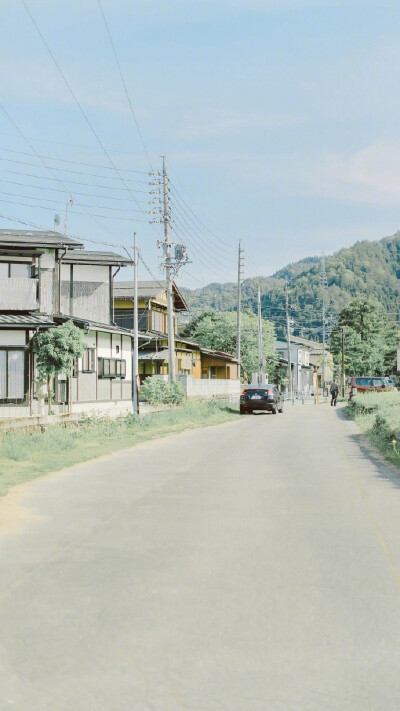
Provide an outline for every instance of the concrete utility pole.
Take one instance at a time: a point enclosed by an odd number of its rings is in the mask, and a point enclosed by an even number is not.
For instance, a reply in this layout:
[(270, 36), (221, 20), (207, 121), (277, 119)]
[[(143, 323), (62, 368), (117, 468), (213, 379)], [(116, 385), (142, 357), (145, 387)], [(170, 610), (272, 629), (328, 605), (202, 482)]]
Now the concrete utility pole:
[(321, 283), (323, 291), (322, 304), (322, 324), (323, 346), (322, 374), (322, 384), (323, 392), (324, 394), (325, 382), (325, 371), (326, 349), (326, 316), (325, 295), (325, 291), (327, 287), (327, 279), (325, 265), (325, 257), (323, 253), (322, 257), (321, 270)]
[(341, 327), (341, 359), (342, 381), (342, 392), (343, 398), (345, 395), (345, 371), (344, 350), (344, 329), (345, 328)]
[(166, 159), (163, 155), (163, 204), (164, 208), (163, 212), (164, 232), (164, 251), (167, 286), (167, 328), (168, 338), (169, 366), (168, 370), (170, 382), (175, 381), (175, 344), (174, 321), (173, 294), (172, 290), (173, 278), (173, 266), (171, 256), (170, 225), (169, 200), (169, 196), (168, 177), (166, 167)]
[(258, 290), (258, 384), (261, 385), (263, 381), (263, 360), (262, 337), (262, 327), (261, 304), (261, 290), (259, 285)]
[(286, 309), (287, 338), (288, 350), (288, 370), (289, 386), (289, 390), (291, 398), (293, 397), (293, 382), (292, 375), (291, 352), (291, 342), (290, 337), (291, 333), (290, 326), (289, 307), (288, 284), (288, 279), (286, 275), (285, 282)]
[[(239, 240), (238, 257), (238, 274), (237, 297), (237, 323), (236, 346), (236, 357), (240, 364), (241, 360), (241, 285), (243, 277), (243, 256), (244, 251), (241, 247), (241, 243)], [(239, 378), (240, 376), (240, 370), (239, 371)]]
[(133, 300), (134, 304), (133, 313), (133, 323), (134, 339), (132, 357), (132, 386), (133, 408), (133, 414), (139, 414), (139, 403), (138, 380), (138, 295), (137, 291), (138, 281), (138, 252), (136, 234), (134, 232), (134, 291)]

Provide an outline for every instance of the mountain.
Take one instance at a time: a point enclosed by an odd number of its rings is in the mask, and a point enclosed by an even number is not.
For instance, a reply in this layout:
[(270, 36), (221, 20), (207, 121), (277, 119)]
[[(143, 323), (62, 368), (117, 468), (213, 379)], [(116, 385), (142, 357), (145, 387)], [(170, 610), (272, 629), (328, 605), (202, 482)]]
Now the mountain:
[[(338, 313), (353, 297), (363, 295), (376, 299), (390, 312), (400, 312), (400, 230), (392, 236), (376, 241), (361, 241), (348, 248), (344, 248), (330, 256), (325, 257), (326, 276), (328, 285), (325, 294), (326, 318), (328, 329), (334, 324)], [(263, 317), (275, 321), (278, 336), (283, 337), (285, 329), (285, 277), (289, 279), (289, 299), (291, 308), (292, 330), (294, 334), (321, 340), (322, 334), (322, 304), (323, 290), (321, 284), (322, 257), (313, 256), (288, 265), (271, 276), (246, 279), (242, 287), (242, 307), (257, 312), (257, 291), (260, 284)], [(202, 288), (193, 290), (181, 288), (181, 290), (193, 316), (205, 310), (227, 311), (236, 309), (237, 287), (235, 283), (214, 283)]]

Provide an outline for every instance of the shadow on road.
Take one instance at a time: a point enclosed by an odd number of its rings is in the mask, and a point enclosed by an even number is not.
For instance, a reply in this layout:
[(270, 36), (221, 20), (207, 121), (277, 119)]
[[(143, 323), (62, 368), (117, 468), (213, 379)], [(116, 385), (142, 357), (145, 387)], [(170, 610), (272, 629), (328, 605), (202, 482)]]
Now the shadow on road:
[[(383, 455), (374, 446), (363, 432), (348, 434), (348, 439), (357, 445), (362, 455), (374, 468), (376, 476), (389, 482), (396, 488), (400, 488), (400, 471), (391, 463), (385, 460)], [(355, 422), (348, 417), (344, 407), (335, 410), (336, 417), (347, 422)]]

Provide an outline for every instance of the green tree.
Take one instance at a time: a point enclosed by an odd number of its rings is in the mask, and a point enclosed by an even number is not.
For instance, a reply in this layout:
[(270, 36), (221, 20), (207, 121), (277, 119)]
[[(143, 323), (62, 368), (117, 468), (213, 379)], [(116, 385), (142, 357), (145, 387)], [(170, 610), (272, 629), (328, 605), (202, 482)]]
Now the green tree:
[(33, 349), (36, 355), (36, 364), (40, 380), (45, 381), (47, 385), (49, 412), (51, 411), (52, 396), (51, 385), (51, 379), (55, 376), (61, 374), (68, 376), (72, 376), (73, 365), (77, 358), (83, 356), (85, 348), (83, 341), (83, 334), (82, 330), (75, 326), (72, 321), (67, 321), (63, 325), (40, 332), (35, 335), (33, 343)]
[[(205, 347), (233, 354), (236, 352), (236, 325), (237, 313), (232, 311), (223, 312), (205, 312), (194, 318), (185, 329), (184, 335), (196, 341)], [(249, 377), (258, 370), (258, 325), (257, 316), (249, 310), (242, 313), (241, 344), (242, 367)], [(278, 359), (275, 347), (276, 334), (273, 323), (264, 319), (262, 323), (263, 345), (263, 356), (266, 362), (266, 370), (271, 379), (276, 376)]]
[(350, 375), (382, 375), (389, 374), (392, 370), (396, 360), (397, 326), (395, 322), (378, 302), (372, 299), (362, 298), (353, 299), (340, 313), (337, 326), (331, 335), (330, 348), (336, 364), (340, 367), (341, 359), (341, 329), (344, 328), (345, 340), (345, 370)]

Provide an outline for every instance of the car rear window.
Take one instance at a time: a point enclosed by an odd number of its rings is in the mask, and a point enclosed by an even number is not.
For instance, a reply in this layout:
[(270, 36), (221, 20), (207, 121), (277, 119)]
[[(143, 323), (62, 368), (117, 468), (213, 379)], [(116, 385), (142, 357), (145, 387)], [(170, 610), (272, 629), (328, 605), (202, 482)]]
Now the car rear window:
[(385, 383), (384, 382), (382, 378), (371, 378), (363, 377), (361, 378), (355, 378), (355, 382), (357, 386), (379, 387), (383, 387), (381, 386)]
[(267, 390), (265, 389), (246, 389), (245, 392), (246, 395), (253, 396), (251, 395), (257, 394), (261, 396), (267, 395), (269, 394)]

